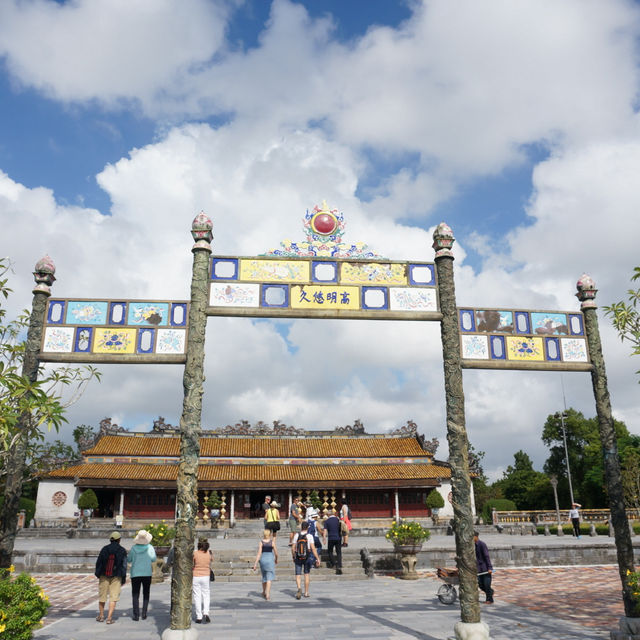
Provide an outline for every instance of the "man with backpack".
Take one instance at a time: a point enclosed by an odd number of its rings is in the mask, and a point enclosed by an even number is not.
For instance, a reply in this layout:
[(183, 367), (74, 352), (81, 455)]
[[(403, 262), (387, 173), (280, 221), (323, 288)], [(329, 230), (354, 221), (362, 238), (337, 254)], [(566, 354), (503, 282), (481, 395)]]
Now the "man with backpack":
[[(309, 534), (308, 529), (309, 525), (307, 521), (301, 522), (301, 531), (295, 534), (293, 541), (292, 553), (295, 569), (295, 576), (297, 588), (296, 599), (300, 599), (304, 595), (307, 599), (309, 596), (310, 571), (312, 566), (320, 567), (320, 560), (313, 540), (313, 536)], [(304, 594), (302, 594), (301, 583), (301, 576), (304, 572)]]
[(111, 625), (114, 621), (113, 616), (116, 604), (119, 599), (122, 584), (126, 582), (127, 558), (127, 552), (120, 544), (121, 534), (116, 531), (111, 534), (109, 544), (102, 547), (96, 562), (95, 574), (99, 581), (99, 613), (95, 620), (102, 623), (105, 619), (104, 614), (105, 605), (108, 597), (109, 601), (108, 613), (106, 623)]

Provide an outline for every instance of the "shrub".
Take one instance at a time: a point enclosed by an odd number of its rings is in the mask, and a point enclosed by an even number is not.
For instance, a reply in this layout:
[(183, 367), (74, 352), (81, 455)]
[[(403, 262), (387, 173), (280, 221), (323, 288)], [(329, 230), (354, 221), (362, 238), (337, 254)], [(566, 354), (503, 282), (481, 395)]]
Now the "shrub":
[(86, 489), (80, 496), (78, 500), (78, 509), (98, 509), (98, 502), (97, 497), (93, 489)]
[(146, 529), (152, 536), (151, 544), (154, 546), (169, 546), (176, 533), (174, 527), (169, 527), (164, 520), (159, 525), (151, 524), (147, 525)]
[(426, 497), (426, 506), (431, 509), (439, 509), (445, 506), (444, 500), (441, 494), (434, 488)]
[(640, 571), (636, 571), (632, 572), (627, 569), (627, 583), (631, 590), (631, 597), (635, 604), (635, 611), (640, 614)]
[(0, 636), (9, 640), (30, 640), (35, 629), (41, 626), (41, 620), (45, 615), (50, 605), (48, 598), (32, 577), (25, 573), (13, 578), (14, 569), (12, 565), (9, 569), (0, 569)]
[(486, 502), (483, 508), (482, 516), (485, 523), (492, 523), (492, 510), (495, 509), (498, 511), (513, 511), (517, 510), (516, 504), (512, 500), (501, 498), (492, 498)]
[(219, 495), (217, 490), (214, 490), (209, 496), (205, 504), (209, 509), (219, 509), (222, 504), (222, 500)]
[(417, 545), (430, 538), (431, 532), (417, 522), (394, 522), (392, 526), (384, 536), (395, 545)]
[[(31, 499), (27, 498), (20, 498), (18, 510), (25, 510), (26, 514), (25, 523), (25, 527), (28, 527), (30, 522), (35, 516), (35, 501)], [(4, 501), (4, 497), (0, 495), (0, 509)]]

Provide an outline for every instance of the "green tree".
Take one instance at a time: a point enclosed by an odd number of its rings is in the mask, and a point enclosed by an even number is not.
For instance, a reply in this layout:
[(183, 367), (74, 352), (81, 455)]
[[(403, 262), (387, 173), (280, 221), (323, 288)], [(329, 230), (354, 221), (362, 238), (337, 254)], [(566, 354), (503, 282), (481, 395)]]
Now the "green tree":
[(98, 502), (97, 497), (93, 489), (89, 488), (80, 495), (78, 499), (78, 509), (98, 509)]
[[(632, 355), (640, 355), (640, 314), (638, 307), (640, 300), (640, 289), (630, 289), (627, 291), (628, 297), (628, 302), (622, 301), (616, 302), (608, 306), (604, 306), (605, 314), (611, 318), (613, 326), (618, 332), (620, 338), (623, 342), (626, 340), (630, 342), (632, 346)], [(640, 267), (635, 267), (631, 279), (632, 283), (640, 279)], [(635, 373), (640, 374), (640, 370)]]
[(514, 454), (514, 464), (507, 467), (502, 479), (493, 484), (499, 486), (505, 498), (514, 502), (519, 510), (543, 509), (550, 505), (551, 487), (548, 479), (544, 473), (534, 470), (532, 462), (528, 454), (520, 450)]
[[(44, 428), (58, 430), (65, 421), (64, 412), (67, 406), (77, 400), (90, 380), (99, 377), (99, 373), (92, 367), (58, 367), (46, 370), (38, 364), (36, 357), (37, 349), (31, 329), (42, 326), (43, 317), (23, 311), (16, 320), (8, 320), (6, 309), (0, 305), (0, 476), (4, 478), (4, 501), (0, 511), (0, 567), (10, 567), (17, 528), (17, 517), (27, 461), (33, 458), (33, 453), (44, 438)], [(8, 287), (9, 260), (0, 258), (0, 300), (7, 299), (12, 290)], [(44, 314), (44, 299), (42, 291), (38, 290), (33, 301)], [(63, 399), (66, 390), (69, 398)], [(37, 275), (49, 272), (44, 270)]]

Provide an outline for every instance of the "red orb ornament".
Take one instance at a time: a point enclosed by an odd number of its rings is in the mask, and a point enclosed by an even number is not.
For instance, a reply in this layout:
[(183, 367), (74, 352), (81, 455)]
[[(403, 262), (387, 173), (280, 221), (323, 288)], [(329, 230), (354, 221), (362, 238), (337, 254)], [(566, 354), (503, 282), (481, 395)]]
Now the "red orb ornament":
[(328, 212), (320, 212), (313, 217), (312, 222), (312, 227), (315, 232), (322, 235), (330, 235), (336, 231), (338, 223), (336, 218)]

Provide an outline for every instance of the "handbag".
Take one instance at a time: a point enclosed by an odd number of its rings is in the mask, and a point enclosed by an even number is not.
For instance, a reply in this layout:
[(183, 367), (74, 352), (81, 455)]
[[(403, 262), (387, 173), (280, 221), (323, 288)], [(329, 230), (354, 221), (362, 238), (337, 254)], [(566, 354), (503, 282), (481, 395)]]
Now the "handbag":
[(210, 582), (216, 581), (215, 580), (215, 574), (213, 570), (211, 568), (210, 571)]

